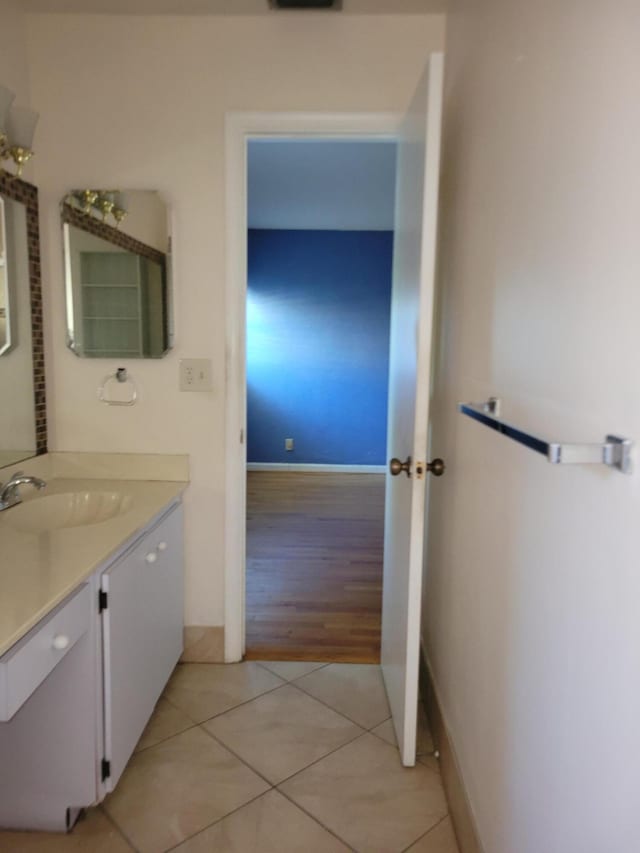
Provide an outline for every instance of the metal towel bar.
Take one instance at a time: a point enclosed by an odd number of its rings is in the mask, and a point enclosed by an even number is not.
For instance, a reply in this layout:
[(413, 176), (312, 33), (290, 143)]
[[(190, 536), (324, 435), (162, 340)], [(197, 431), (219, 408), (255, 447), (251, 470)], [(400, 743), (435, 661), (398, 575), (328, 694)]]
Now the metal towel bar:
[(549, 442), (529, 434), (501, 420), (500, 416), (500, 399), (491, 398), (485, 403), (459, 403), (460, 412), (529, 448), (543, 455), (553, 464), (603, 464), (616, 469), (625, 474), (632, 474), (632, 463), (631, 452), (634, 445), (632, 440), (609, 434), (602, 444), (588, 444)]

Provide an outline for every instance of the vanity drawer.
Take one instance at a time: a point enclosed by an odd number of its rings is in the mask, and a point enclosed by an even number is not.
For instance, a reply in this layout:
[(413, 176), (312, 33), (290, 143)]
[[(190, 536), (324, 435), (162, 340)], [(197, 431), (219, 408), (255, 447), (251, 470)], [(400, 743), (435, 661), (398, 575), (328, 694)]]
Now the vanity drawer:
[(88, 629), (91, 611), (89, 586), (85, 584), (55, 609), (4, 655), (0, 659), (0, 722), (6, 722), (12, 717)]

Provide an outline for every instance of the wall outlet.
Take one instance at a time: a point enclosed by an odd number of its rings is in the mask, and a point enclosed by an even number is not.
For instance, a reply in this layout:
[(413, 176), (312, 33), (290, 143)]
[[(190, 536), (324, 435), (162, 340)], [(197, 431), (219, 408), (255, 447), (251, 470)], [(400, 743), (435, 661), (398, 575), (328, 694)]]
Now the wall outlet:
[(286, 438), (285, 441), (285, 450), (288, 451), (293, 451), (294, 447), (294, 442), (293, 438)]
[(212, 372), (212, 364), (210, 359), (181, 359), (179, 363), (179, 374), (180, 380), (179, 385), (180, 391), (209, 391), (213, 390)]

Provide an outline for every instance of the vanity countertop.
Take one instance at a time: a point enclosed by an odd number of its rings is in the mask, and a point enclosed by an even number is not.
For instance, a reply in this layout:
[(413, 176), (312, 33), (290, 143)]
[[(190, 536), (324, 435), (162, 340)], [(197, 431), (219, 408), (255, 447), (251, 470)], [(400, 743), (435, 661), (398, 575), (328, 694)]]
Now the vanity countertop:
[(43, 532), (25, 532), (15, 529), (10, 522), (11, 508), (0, 513), (0, 656), (4, 653), (103, 564), (116, 555), (124, 544), (146, 528), (150, 522), (180, 496), (188, 484), (184, 482), (126, 480), (54, 479), (49, 481), (44, 492), (36, 493), (28, 487), (23, 487), (25, 502), (47, 495), (70, 492), (117, 492), (131, 497), (132, 505), (126, 512), (98, 523)]

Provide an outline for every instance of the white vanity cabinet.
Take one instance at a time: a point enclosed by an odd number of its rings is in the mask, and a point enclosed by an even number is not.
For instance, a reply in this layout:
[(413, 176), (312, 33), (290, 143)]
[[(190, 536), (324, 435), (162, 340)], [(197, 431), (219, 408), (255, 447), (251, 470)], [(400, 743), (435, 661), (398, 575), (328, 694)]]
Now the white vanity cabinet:
[[(0, 666), (4, 671), (5, 696), (9, 696), (10, 719), (0, 723), (0, 827), (65, 830), (71, 818), (68, 809), (90, 803), (96, 795), (96, 715), (97, 687), (94, 600), (91, 594), (92, 583), (80, 587), (0, 659)], [(70, 639), (67, 648), (56, 650), (54, 644), (61, 636)], [(40, 679), (40, 684), (33, 684), (36, 676)]]
[(173, 503), (142, 532), (123, 544), (116, 559), (100, 568), (0, 658), (0, 828), (65, 830), (72, 825), (80, 809), (98, 803), (116, 784), (181, 653), (183, 638), (183, 544), (181, 503)]
[(113, 790), (127, 762), (182, 651), (183, 643), (182, 512), (179, 506), (162, 520), (132, 549), (101, 575), (103, 648), (104, 722), (104, 758), (101, 769), (106, 789)]

